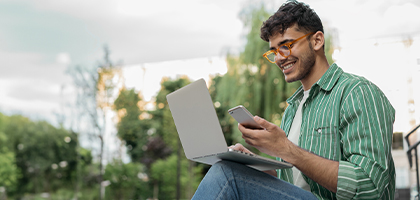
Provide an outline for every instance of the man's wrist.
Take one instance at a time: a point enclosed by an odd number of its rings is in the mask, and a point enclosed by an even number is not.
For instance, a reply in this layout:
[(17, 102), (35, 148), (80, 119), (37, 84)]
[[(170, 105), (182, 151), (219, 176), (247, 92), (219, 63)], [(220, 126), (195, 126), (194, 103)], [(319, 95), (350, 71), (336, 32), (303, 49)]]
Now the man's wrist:
[(301, 151), (305, 151), (289, 140), (287, 140), (286, 143), (285, 147), (286, 151), (284, 151), (284, 155), (280, 157), (284, 160), (294, 165), (296, 165), (299, 160), (301, 160), (302, 157), (304, 152)]

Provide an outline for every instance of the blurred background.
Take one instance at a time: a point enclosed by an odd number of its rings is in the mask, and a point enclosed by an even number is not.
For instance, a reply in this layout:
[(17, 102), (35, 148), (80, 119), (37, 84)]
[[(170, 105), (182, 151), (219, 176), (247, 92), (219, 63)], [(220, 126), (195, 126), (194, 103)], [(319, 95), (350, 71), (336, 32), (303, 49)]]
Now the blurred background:
[[(0, 6), (0, 200), (15, 199), (190, 199), (209, 166), (189, 161), (185, 158), (166, 100), (167, 94), (199, 78), (206, 80), (228, 144), (243, 142), (235, 121), (226, 113), (229, 108), (242, 104), (252, 113), (261, 116), (279, 125), (286, 105), (285, 100), (299, 87), (300, 83), (286, 84), (278, 67), (266, 61), (262, 56), (269, 46), (258, 37), (261, 23), (277, 10), (285, 0), (223, 0), (205, 1), (201, 0), (157, 1), (113, 0), (69, 0), (1, 0)], [(317, 12), (324, 24), (326, 39), (326, 53), (331, 65), (334, 61), (345, 71), (366, 77), (381, 88), (396, 110), (393, 150), (397, 174), (397, 188), (396, 199), (409, 199), (417, 195), (415, 166), (410, 166), (411, 155), (407, 156), (408, 144), (403, 138), (420, 124), (420, 2), (416, 0), (306, 0), (308, 4)], [(420, 140), (417, 130), (409, 138), (411, 146)]]

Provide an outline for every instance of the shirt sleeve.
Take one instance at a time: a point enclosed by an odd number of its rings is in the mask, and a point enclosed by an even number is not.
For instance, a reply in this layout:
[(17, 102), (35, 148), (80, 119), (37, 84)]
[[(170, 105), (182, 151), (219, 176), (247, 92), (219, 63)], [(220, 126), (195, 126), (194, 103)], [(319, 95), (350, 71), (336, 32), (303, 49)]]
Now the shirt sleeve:
[(340, 111), (341, 115), (340, 120), (340, 130), (342, 150), (342, 157), (339, 163), (337, 190), (336, 195), (338, 199), (379, 199), (386, 191), (391, 181), (394, 181), (395, 171), (391, 153), (391, 149), (393, 129), (393, 124), (395, 117), (395, 111), (385, 96), (379, 88), (370, 83), (360, 83), (353, 88), (349, 94), (343, 101), (342, 107)]

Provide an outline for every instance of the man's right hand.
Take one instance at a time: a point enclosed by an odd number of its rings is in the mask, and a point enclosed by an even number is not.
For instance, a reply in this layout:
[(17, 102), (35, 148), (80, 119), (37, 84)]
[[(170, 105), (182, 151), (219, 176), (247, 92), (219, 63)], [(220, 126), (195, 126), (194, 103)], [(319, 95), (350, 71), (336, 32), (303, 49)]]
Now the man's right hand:
[(237, 143), (234, 145), (232, 145), (228, 147), (228, 148), (239, 151), (251, 154), (255, 154), (249, 150), (242, 145), (243, 144)]
[[(240, 151), (251, 154), (255, 154), (253, 153), (242, 145), (243, 144), (238, 143), (237, 144), (229, 146), (228, 148), (235, 150)], [(277, 171), (275, 170), (270, 170), (268, 171), (263, 171), (266, 173), (273, 176), (277, 177)]]

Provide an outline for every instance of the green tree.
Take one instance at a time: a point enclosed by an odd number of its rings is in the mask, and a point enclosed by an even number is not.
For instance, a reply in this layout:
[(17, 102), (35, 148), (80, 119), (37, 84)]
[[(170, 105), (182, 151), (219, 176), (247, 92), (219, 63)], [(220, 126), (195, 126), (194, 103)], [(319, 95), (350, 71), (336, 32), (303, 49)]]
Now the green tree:
[[(175, 192), (176, 194), (175, 198), (180, 200), (181, 196), (181, 178), (182, 176), (181, 171), (182, 167), (181, 165), (182, 161), (186, 159), (181, 143), (178, 136), (174, 122), (167, 103), (166, 96), (170, 93), (179, 89), (187, 85), (191, 82), (188, 77), (184, 76), (173, 80), (167, 78), (163, 78), (161, 84), (161, 89), (158, 93), (156, 97), (156, 105), (155, 109), (152, 113), (154, 121), (154, 126), (157, 131), (157, 134), (161, 136), (166, 144), (168, 144), (176, 153), (177, 158), (176, 173), (176, 188)], [(189, 172), (188, 176), (194, 177), (194, 173), (195, 163), (188, 161), (189, 165), (188, 166)], [(191, 186), (187, 187), (187, 191), (192, 191)], [(161, 194), (158, 195), (161, 196)]]
[(108, 164), (105, 171), (104, 179), (110, 181), (110, 185), (106, 189), (106, 199), (122, 200), (129, 199), (147, 199), (150, 195), (150, 191), (147, 183), (148, 179), (144, 173), (144, 166), (138, 163), (133, 162), (125, 164), (118, 160), (114, 160), (114, 162)]
[(178, 184), (177, 175), (178, 172), (172, 169), (177, 168), (179, 160), (180, 162), (180, 171), (181, 175), (180, 184), (180, 191), (184, 191), (184, 193), (181, 193), (179, 198), (184, 199), (191, 199), (191, 194), (187, 191), (189, 191), (188, 187), (191, 187), (194, 192), (197, 188), (203, 176), (194, 176), (192, 179), (189, 175), (189, 173), (200, 174), (202, 169), (199, 167), (195, 167), (190, 171), (189, 163), (191, 162), (186, 159), (181, 159), (181, 161), (175, 153), (166, 159), (159, 160), (152, 164), (151, 171), (151, 179), (158, 180), (159, 188), (159, 199), (176, 199), (177, 189), (174, 185)]
[(16, 188), (17, 181), (20, 176), (20, 172), (18, 167), (17, 167), (15, 159), (15, 155), (9, 144), (7, 135), (3, 131), (7, 122), (7, 117), (0, 113), (0, 189), (1, 187), (0, 195), (0, 199), (5, 199), (7, 191), (14, 191)]
[(202, 176), (195, 174), (193, 170), (201, 167), (195, 167), (195, 163), (187, 161), (183, 152), (179, 139), (166, 99), (166, 95), (190, 83), (190, 80), (186, 77), (182, 77), (174, 80), (164, 78), (161, 83), (161, 89), (155, 98), (155, 108), (151, 111), (146, 110), (141, 106), (145, 104), (134, 90), (122, 89), (114, 104), (118, 114), (120, 116), (120, 120), (117, 126), (118, 130), (118, 136), (123, 140), (127, 146), (128, 152), (131, 157), (133, 162), (141, 162), (146, 166), (145, 171), (150, 178), (150, 185), (154, 192), (153, 197), (166, 198), (167, 194), (159, 188), (166, 187), (161, 180), (151, 175), (152, 166), (156, 162), (164, 160), (174, 152), (177, 158), (176, 167), (168, 169), (172, 171), (175, 179), (174, 185), (168, 187), (174, 187), (175, 194), (170, 197), (178, 199), (185, 195), (190, 198), (194, 191), (194, 187), (192, 183), (186, 185), (186, 194), (181, 194), (181, 180), (185, 177), (181, 172), (182, 168), (181, 163), (184, 162), (188, 163), (188, 173), (185, 175), (191, 179)]
[[(99, 161), (99, 173), (97, 177), (98, 186), (100, 186), (103, 180), (104, 166), (103, 167), (105, 141), (105, 137), (107, 124), (109, 124), (108, 115), (113, 105), (116, 85), (122, 80), (117, 81), (113, 78), (122, 77), (120, 68), (118, 66), (111, 62), (109, 49), (105, 46), (104, 49), (104, 59), (96, 66), (92, 68), (86, 68), (79, 66), (69, 69), (69, 72), (73, 79), (77, 94), (77, 104), (79, 116), (77, 117), (79, 125), (82, 125), (87, 128), (79, 131), (86, 135), (97, 145), (99, 149), (94, 148)], [(102, 199), (103, 191), (103, 187), (99, 187), (99, 199)]]
[(147, 161), (143, 159), (144, 153), (143, 149), (148, 142), (148, 134), (147, 132), (150, 128), (150, 120), (146, 118), (148, 118), (148, 113), (138, 106), (142, 101), (137, 92), (133, 89), (128, 90), (124, 87), (114, 102), (114, 108), (117, 112), (119, 118), (119, 122), (117, 124), (117, 134), (120, 139), (124, 141), (126, 146), (128, 150), (127, 152), (131, 158), (133, 162), (143, 161), (143, 163), (147, 164)]
[[(76, 146), (77, 136), (73, 133), (62, 128), (57, 128), (44, 121), (34, 122), (25, 117), (17, 115), (7, 117), (7, 124), (3, 125), (2, 132), (2, 143), (7, 137), (7, 144), (1, 146), (3, 150), (6, 147), (10, 149), (5, 158), (15, 160), (16, 164), (12, 163), (10, 166), (1, 169), (12, 169), (12, 176), (14, 166), (17, 167), (21, 175), (17, 176), (16, 190), (9, 191), (12, 196), (21, 197), (26, 193), (54, 192), (60, 188), (64, 188), (73, 189), (74, 173), (77, 162)], [(9, 157), (14, 154), (13, 158)]]

